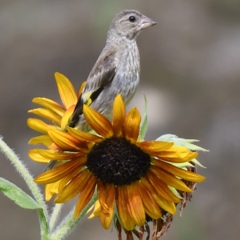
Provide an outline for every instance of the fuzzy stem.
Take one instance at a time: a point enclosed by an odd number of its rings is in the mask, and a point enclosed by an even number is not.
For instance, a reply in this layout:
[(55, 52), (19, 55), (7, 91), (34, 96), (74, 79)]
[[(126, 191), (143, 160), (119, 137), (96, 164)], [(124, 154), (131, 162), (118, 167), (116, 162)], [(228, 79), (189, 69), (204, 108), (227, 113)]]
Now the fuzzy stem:
[(46, 236), (48, 231), (48, 227), (47, 222), (48, 216), (47, 207), (44, 201), (44, 199), (39, 188), (35, 182), (34, 181), (32, 176), (26, 167), (23, 163), (14, 152), (2, 139), (2, 137), (0, 137), (0, 150), (6, 157), (11, 163), (15, 168), (16, 170), (24, 180), (34, 197), (37, 203), (42, 207), (42, 211), (38, 211), (38, 214), (41, 227), (41, 236), (45, 239), (47, 239), (43, 236)]
[(49, 226), (51, 233), (55, 227), (60, 214), (63, 206), (63, 204), (55, 204), (54, 208), (53, 209), (52, 213), (50, 217)]
[(91, 200), (83, 210), (77, 219), (74, 219), (73, 216), (75, 208), (71, 210), (71, 211), (65, 218), (58, 227), (55, 232), (52, 233), (50, 239), (53, 240), (60, 240), (65, 239), (76, 226), (79, 221), (84, 217), (87, 212), (97, 200), (97, 194), (94, 194), (93, 198)]

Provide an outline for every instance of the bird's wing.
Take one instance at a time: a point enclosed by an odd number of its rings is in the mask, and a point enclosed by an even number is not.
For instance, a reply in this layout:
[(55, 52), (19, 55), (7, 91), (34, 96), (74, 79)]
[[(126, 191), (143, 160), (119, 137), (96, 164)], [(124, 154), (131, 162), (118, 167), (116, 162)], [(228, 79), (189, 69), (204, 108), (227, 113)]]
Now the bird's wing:
[(110, 85), (115, 75), (116, 71), (116, 51), (113, 49), (104, 49), (100, 55), (98, 59), (90, 73), (85, 87), (82, 94), (80, 95), (76, 106), (71, 119), (69, 126), (71, 127), (75, 127), (79, 120), (79, 116), (82, 115), (83, 107), (84, 104), (91, 105), (103, 90), (105, 88)]

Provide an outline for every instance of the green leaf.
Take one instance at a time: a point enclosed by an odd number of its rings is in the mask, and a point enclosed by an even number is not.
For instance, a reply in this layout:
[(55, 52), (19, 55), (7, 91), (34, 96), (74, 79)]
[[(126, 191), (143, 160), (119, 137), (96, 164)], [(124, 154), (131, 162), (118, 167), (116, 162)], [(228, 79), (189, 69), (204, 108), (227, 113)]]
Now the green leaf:
[(208, 150), (198, 146), (192, 143), (195, 142), (199, 142), (199, 140), (192, 139), (188, 139), (180, 138), (178, 136), (171, 134), (166, 134), (164, 135), (163, 135), (158, 138), (157, 137), (157, 141), (162, 141), (173, 142), (175, 146), (182, 146), (187, 148), (192, 151), (199, 151), (208, 152)]
[[(158, 141), (160, 141), (173, 142), (175, 146), (182, 146), (187, 148), (192, 151), (199, 151), (208, 152), (208, 150), (198, 146), (199, 145), (192, 144), (195, 142), (199, 142), (199, 140), (192, 139), (188, 139), (180, 138), (177, 136), (173, 134), (165, 134), (156, 139)], [(172, 163), (173, 165), (184, 168), (187, 167), (191, 166), (193, 165), (189, 162), (184, 162), (186, 163)], [(205, 168), (197, 159), (193, 159), (191, 162), (201, 167)]]
[(141, 122), (140, 129), (139, 138), (140, 142), (142, 140), (144, 140), (145, 135), (147, 131), (148, 122), (147, 115), (147, 100), (145, 94), (144, 96), (144, 104), (145, 102), (144, 109), (144, 113), (143, 118)]
[(18, 205), (23, 208), (30, 209), (42, 209), (42, 207), (30, 196), (21, 189), (14, 184), (7, 180), (3, 178), (0, 178), (0, 191), (7, 197), (13, 201)]

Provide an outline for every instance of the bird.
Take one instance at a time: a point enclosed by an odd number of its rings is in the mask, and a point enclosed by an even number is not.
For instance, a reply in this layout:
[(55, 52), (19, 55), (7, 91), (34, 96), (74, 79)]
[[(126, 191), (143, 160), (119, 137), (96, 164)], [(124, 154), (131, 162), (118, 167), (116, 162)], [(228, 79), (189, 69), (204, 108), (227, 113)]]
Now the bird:
[(136, 10), (126, 10), (120, 11), (111, 22), (107, 35), (106, 43), (95, 64), (90, 72), (85, 85), (76, 105), (68, 125), (71, 127), (77, 128), (83, 131), (89, 131), (90, 127), (85, 121), (83, 113), (83, 105), (85, 104), (107, 117), (110, 118), (114, 99), (120, 93), (126, 106), (133, 97), (140, 80), (140, 57), (137, 45), (136, 40), (140, 32), (145, 29), (157, 24), (155, 21)]

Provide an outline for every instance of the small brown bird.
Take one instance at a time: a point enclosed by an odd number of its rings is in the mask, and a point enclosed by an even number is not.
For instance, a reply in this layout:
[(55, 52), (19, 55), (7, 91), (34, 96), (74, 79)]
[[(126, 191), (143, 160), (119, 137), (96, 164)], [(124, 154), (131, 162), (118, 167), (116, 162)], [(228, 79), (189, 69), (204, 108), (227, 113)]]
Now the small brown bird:
[(140, 13), (139, 11), (133, 10), (124, 10), (116, 15), (111, 24), (108, 30), (106, 44), (90, 73), (87, 79), (86, 85), (80, 97), (79, 98), (70, 122), (69, 126), (78, 128), (86, 132), (88, 128), (86, 123), (82, 114), (83, 106), (85, 104), (90, 105), (94, 109), (108, 117), (110, 116), (114, 99), (120, 93), (126, 105), (131, 100), (135, 93), (136, 88), (139, 82), (140, 68), (140, 60), (139, 51), (136, 43), (136, 39), (140, 31), (156, 24), (156, 22)]

